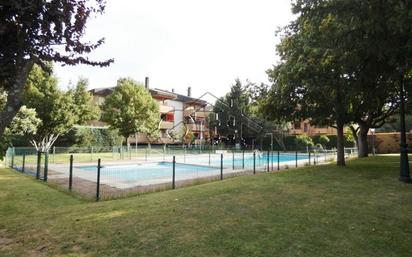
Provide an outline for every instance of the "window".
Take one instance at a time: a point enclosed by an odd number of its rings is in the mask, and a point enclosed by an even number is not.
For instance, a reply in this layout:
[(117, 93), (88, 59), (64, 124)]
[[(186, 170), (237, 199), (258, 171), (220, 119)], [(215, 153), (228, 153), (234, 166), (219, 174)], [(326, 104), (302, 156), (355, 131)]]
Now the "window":
[(309, 127), (308, 123), (304, 123), (304, 132), (308, 132), (308, 127)]
[(294, 122), (294, 129), (301, 129), (301, 123), (299, 122)]

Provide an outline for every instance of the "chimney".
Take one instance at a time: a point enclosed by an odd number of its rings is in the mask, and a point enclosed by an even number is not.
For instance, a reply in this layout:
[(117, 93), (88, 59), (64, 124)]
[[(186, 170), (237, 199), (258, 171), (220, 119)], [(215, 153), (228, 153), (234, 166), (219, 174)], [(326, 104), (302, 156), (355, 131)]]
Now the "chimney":
[(149, 77), (145, 77), (145, 88), (148, 89), (149, 89)]
[(171, 92), (174, 93), (174, 88), (172, 88)]
[(190, 97), (191, 97), (191, 87), (188, 87), (187, 92), (187, 96)]

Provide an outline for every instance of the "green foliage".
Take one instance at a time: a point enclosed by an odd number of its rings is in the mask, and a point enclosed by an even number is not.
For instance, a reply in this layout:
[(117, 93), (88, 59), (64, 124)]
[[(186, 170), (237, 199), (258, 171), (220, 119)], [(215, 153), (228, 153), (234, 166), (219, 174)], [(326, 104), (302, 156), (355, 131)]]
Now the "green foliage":
[(71, 94), (62, 92), (57, 85), (57, 78), (48, 72), (46, 72), (39, 67), (35, 65), (28, 78), (26, 90), (24, 94), (24, 101), (28, 108), (32, 108), (36, 110), (37, 115), (41, 120), (42, 122), (38, 128), (37, 132), (34, 136), (35, 140), (41, 140), (45, 137), (52, 134), (55, 135), (59, 135), (64, 134), (70, 130), (77, 121), (78, 117), (73, 111), (74, 107), (73, 106), (74, 102)]
[(87, 121), (99, 119), (100, 115), (100, 109), (93, 101), (92, 94), (87, 91), (88, 85), (88, 80), (84, 78), (80, 78), (75, 87), (75, 88), (69, 90), (69, 94), (71, 94), (73, 98), (74, 103), (73, 108), (73, 113), (78, 117), (77, 122), (78, 125), (84, 125)]
[[(82, 39), (85, 33), (86, 25), (89, 19), (104, 12), (105, 2), (101, 0), (69, 1), (35, 1), (19, 0), (1, 1), (0, 8), (0, 57), (0, 86), (9, 95), (9, 99), (5, 102), (6, 108), (0, 108), (0, 138), (2, 138), (5, 130), (19, 110), (23, 103), (30, 107), (22, 98), (26, 82), (34, 64), (39, 65), (43, 68), (47, 68), (46, 62), (56, 62), (68, 65), (84, 64), (96, 66), (108, 66), (113, 60), (107, 60), (102, 62), (94, 61), (87, 57), (88, 54), (104, 43), (104, 39), (100, 39), (93, 43), (88, 40), (84, 41)], [(6, 152), (1, 151), (0, 157)], [(57, 129), (60, 134), (63, 129)], [(36, 110), (40, 116), (41, 111)], [(41, 127), (40, 134), (44, 132)], [(53, 125), (55, 131), (57, 126)]]
[[(230, 92), (226, 94), (226, 96), (221, 98), (217, 100), (214, 106), (213, 111), (210, 116), (210, 123), (212, 128), (217, 127), (218, 134), (226, 136), (238, 134), (242, 130), (244, 138), (254, 133), (248, 127), (247, 121), (242, 115), (251, 116), (249, 96), (246, 86), (243, 86), (240, 80), (236, 78), (235, 84), (232, 85)], [(215, 113), (217, 113), (218, 119), (216, 119)]]
[(295, 141), (296, 147), (300, 150), (307, 149), (305, 148), (310, 147), (314, 146), (314, 144), (312, 138), (304, 134), (302, 135), (300, 135), (296, 136)]
[(118, 80), (117, 85), (112, 94), (107, 97), (102, 107), (104, 112), (103, 119), (108, 122), (113, 129), (118, 129), (121, 135), (126, 138), (131, 134), (139, 132), (146, 133), (153, 137), (159, 130), (160, 117), (159, 112), (159, 104), (152, 98), (150, 94), (143, 85), (139, 84), (131, 79), (123, 78)]
[(345, 132), (345, 140), (346, 144), (348, 144), (352, 146), (356, 145), (355, 144), (355, 140), (352, 133), (351, 133), (350, 129), (347, 129)]
[(117, 130), (113, 130), (104, 128), (97, 128), (78, 126), (76, 126), (69, 131), (69, 132), (58, 139), (55, 144), (57, 146), (72, 147), (101, 147), (116, 146), (121, 145), (122, 141), (122, 137)]
[(319, 144), (323, 145), (321, 146), (326, 146), (330, 141), (329, 137), (325, 135), (321, 135), (318, 140)]
[(7, 93), (8, 92), (4, 91), (3, 90), (0, 86), (0, 110), (1, 112), (4, 108), (6, 104), (7, 100)]
[(26, 107), (27, 106), (22, 106), (16, 116), (13, 118), (12, 122), (8, 127), (10, 134), (22, 136), (27, 135), (32, 135), (36, 134), (38, 126), (40, 125), (42, 121), (37, 116), (35, 109), (31, 109)]

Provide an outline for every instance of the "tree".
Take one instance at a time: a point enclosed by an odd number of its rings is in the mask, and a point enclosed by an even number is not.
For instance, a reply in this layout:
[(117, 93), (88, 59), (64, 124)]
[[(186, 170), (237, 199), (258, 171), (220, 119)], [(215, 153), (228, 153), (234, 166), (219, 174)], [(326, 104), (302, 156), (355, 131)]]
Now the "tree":
[[(343, 1), (334, 0), (330, 1), (302, 0), (294, 3), (293, 12), (300, 16), (284, 29), (285, 35), (278, 49), (283, 61), (268, 73), (278, 88), (273, 90), (274, 99), (278, 100), (282, 95), (284, 99), (273, 113), (285, 117), (287, 112), (294, 112), (303, 117), (311, 118), (313, 123), (323, 122), (338, 128), (338, 145), (343, 137), (343, 125), (358, 124), (358, 128), (352, 127), (355, 139), (357, 138), (360, 156), (367, 156), (367, 135), (369, 128), (382, 126), (399, 107), (399, 91), (400, 77), (405, 80), (405, 75), (409, 68), (405, 66), (411, 58), (411, 27), (412, 17), (408, 1), (353, 0)], [(338, 146), (338, 164), (343, 164), (343, 148)], [(288, 104), (289, 96), (293, 100)]]
[(240, 80), (236, 79), (234, 84), (231, 87), (230, 92), (225, 95), (225, 97), (218, 99), (213, 107), (213, 112), (209, 118), (212, 127), (216, 127), (218, 134), (228, 137), (230, 136), (232, 138), (237, 137), (237, 142), (242, 137), (252, 136), (253, 133), (248, 126), (246, 116), (250, 115), (250, 97), (246, 86), (243, 86)]
[(13, 145), (13, 140), (15, 136), (30, 136), (36, 134), (38, 126), (41, 124), (41, 120), (37, 117), (36, 110), (25, 107), (27, 106), (22, 106), (19, 111), (10, 124), (6, 129), (3, 137), (0, 146), (2, 150), (6, 151), (8, 147)]
[(308, 147), (313, 147), (314, 145), (312, 138), (304, 134), (302, 135), (300, 135), (296, 136), (295, 141), (296, 146), (300, 149), (306, 149)]
[(330, 141), (329, 137), (326, 135), (321, 135), (318, 140), (318, 141), (322, 146), (326, 148), (326, 146)]
[(75, 87), (75, 88), (69, 90), (69, 94), (72, 94), (73, 100), (74, 100), (73, 111), (78, 118), (77, 124), (82, 125), (91, 120), (95, 120), (99, 118), (100, 114), (100, 109), (93, 101), (91, 93), (87, 91), (88, 85), (88, 80), (84, 78), (80, 78)]
[(13, 119), (11, 123), (8, 128), (10, 130), (10, 134), (23, 136), (26, 135), (33, 135), (37, 133), (37, 130), (42, 121), (37, 116), (35, 109), (31, 109), (26, 107), (27, 106), (22, 106), (17, 114)]
[[(281, 43), (276, 47), (282, 61), (267, 72), (273, 84), (265, 101), (262, 101), (262, 110), (273, 119), (288, 121), (294, 121), (304, 119), (310, 119), (312, 124), (334, 126), (337, 130), (337, 165), (345, 165), (344, 152), (344, 126), (352, 121), (350, 100), (353, 96), (353, 91), (350, 85), (346, 66), (338, 65), (345, 62), (351, 55), (344, 46), (338, 43), (347, 35), (343, 33), (342, 24), (337, 24), (333, 19), (335, 12), (340, 9), (335, 7), (336, 1), (297, 1), (293, 7), (293, 12), (298, 18), (285, 28)], [(335, 48), (339, 44), (341, 48)]]
[(7, 94), (7, 100), (5, 106), (0, 111), (0, 137), (2, 137), (5, 129), (10, 123), (22, 105), (22, 97), (27, 78), (35, 63), (44, 68), (48, 67), (45, 62), (56, 62), (68, 65), (84, 64), (96, 66), (108, 66), (113, 60), (99, 62), (90, 60), (86, 55), (102, 44), (105, 40), (101, 39), (94, 43), (86, 43), (81, 40), (84, 35), (87, 21), (95, 14), (103, 13), (105, 5), (105, 0), (85, 0), (77, 1), (71, 0), (67, 1), (45, 0), (34, 1), (28, 0), (6, 0), (1, 2), (0, 13), (0, 86)]
[(111, 127), (119, 130), (120, 134), (127, 140), (130, 134), (139, 133), (148, 133), (149, 136), (158, 132), (159, 128), (160, 118), (159, 105), (151, 96), (151, 94), (147, 91), (143, 85), (138, 83), (131, 79), (126, 78), (122, 78), (117, 81), (117, 85), (114, 90), (106, 99), (102, 107), (103, 113), (103, 120), (108, 122)]
[[(68, 92), (62, 92), (57, 85), (57, 79), (50, 73), (43, 70), (40, 66), (34, 65), (27, 81), (27, 87), (24, 93), (24, 101), (28, 108), (33, 108), (42, 122), (37, 129), (37, 133), (32, 136), (31, 143), (35, 146), (38, 151), (47, 152), (59, 136), (68, 132), (78, 120), (78, 116), (73, 112), (74, 106), (73, 108), (74, 103), (72, 94)], [(53, 67), (49, 66), (47, 70), (51, 71)]]

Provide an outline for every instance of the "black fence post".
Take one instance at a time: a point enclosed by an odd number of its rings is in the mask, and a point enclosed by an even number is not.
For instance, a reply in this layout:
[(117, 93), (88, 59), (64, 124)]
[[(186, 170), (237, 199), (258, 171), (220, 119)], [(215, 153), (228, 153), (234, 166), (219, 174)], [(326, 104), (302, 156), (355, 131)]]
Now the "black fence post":
[(70, 155), (70, 159), (69, 174), (69, 191), (72, 191), (73, 177), (73, 155)]
[(253, 174), (256, 174), (256, 153), (254, 150), (253, 155)]
[(100, 199), (100, 180), (101, 164), (101, 160), (99, 157), (98, 161), (97, 170), (97, 179), (96, 196), (96, 201), (99, 201)]
[(176, 162), (175, 160), (175, 156), (173, 156), (173, 162), (172, 167), (173, 167), (172, 182), (172, 189), (173, 189), (177, 188), (175, 186), (175, 166)]
[(26, 154), (24, 151), (23, 155), (22, 159), (23, 157), (22, 162), (22, 168), (21, 172), (24, 173), (25, 171), (25, 164)]
[(220, 173), (220, 179), (223, 180), (223, 154), (221, 154), (221, 158)]
[(270, 159), (270, 150), (268, 150), (267, 155), (267, 172), (271, 171), (269, 170), (270, 168), (270, 161), (269, 163)]
[(273, 168), (273, 167), (274, 163), (273, 165), (274, 161), (274, 153), (275, 152), (271, 151), (271, 171), (275, 170)]
[(44, 166), (44, 179), (43, 177), (44, 182), (47, 182), (48, 178), (48, 149), (45, 153)]
[(209, 167), (211, 164), (211, 151), (209, 148), (208, 159), (209, 157), (208, 161)]
[(298, 153), (296, 150), (295, 157), (295, 166), (298, 167)]
[(311, 152), (308, 152), (309, 165), (311, 165)]
[(13, 146), (12, 151), (11, 164), (11, 168), (15, 167), (14, 166), (14, 162), (15, 150)]
[(40, 175), (41, 163), (41, 152), (39, 151), (37, 151), (37, 166), (36, 175), (36, 179), (40, 179)]
[(244, 161), (245, 150), (243, 150), (242, 153), (242, 169), (246, 168), (245, 167), (245, 159)]
[(277, 170), (280, 170), (280, 153), (278, 150), (277, 155)]
[(232, 151), (232, 170), (236, 169), (235, 168), (235, 160), (234, 156), (234, 154), (235, 156), (234, 151)]

